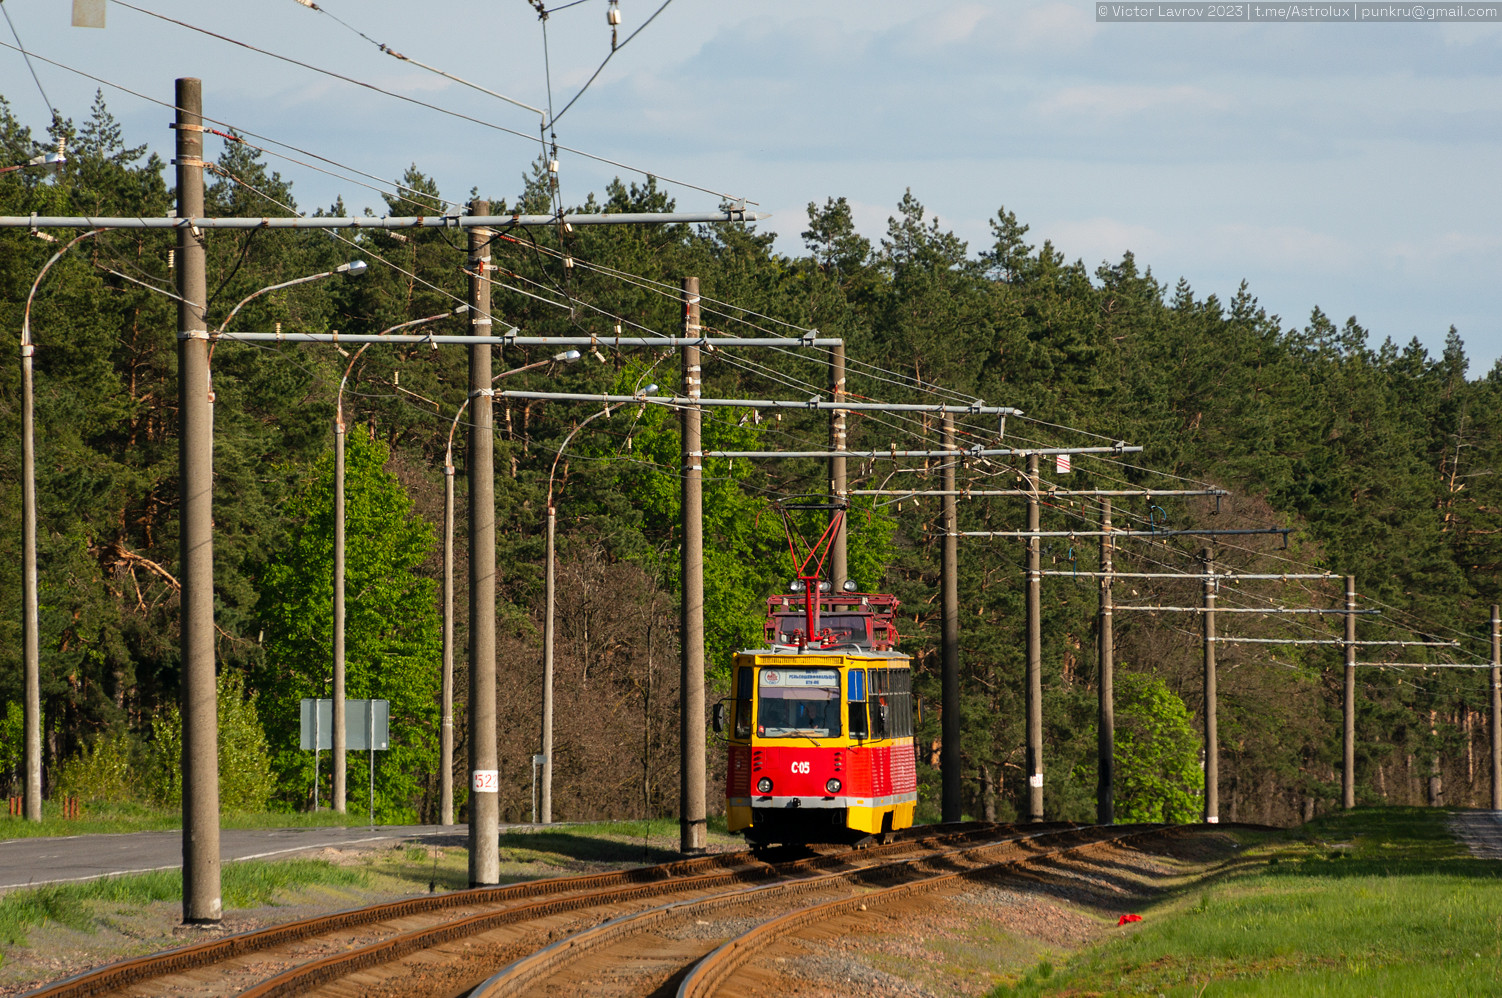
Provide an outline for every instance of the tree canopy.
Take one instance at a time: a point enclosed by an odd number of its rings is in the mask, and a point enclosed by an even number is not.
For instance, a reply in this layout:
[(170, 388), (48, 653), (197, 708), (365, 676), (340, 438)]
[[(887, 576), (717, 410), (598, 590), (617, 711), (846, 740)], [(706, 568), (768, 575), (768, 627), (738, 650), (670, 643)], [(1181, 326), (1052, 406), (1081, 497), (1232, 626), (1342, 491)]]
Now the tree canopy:
[[(680, 330), (680, 279), (699, 276), (708, 331), (842, 336), (853, 396), (902, 402), (985, 401), (1024, 410), (1004, 423), (962, 419), (961, 448), (1142, 444), (1130, 459), (1079, 457), (1070, 476), (1044, 472), (1044, 562), (1044, 712), (1050, 817), (1093, 815), (1096, 567), (1099, 503), (1062, 494), (1070, 489), (1228, 488), (1230, 497), (1120, 497), (1116, 525), (1287, 527), (1291, 536), (1214, 541), (1217, 563), (1234, 572), (1332, 572), (1335, 582), (1227, 581), (1226, 606), (1332, 607), (1344, 598), (1338, 575), (1358, 576), (1364, 640), (1461, 640), (1462, 650), (1403, 649), (1406, 662), (1485, 658), (1488, 606), (1502, 600), (1501, 366), (1473, 378), (1459, 330), (1432, 356), (1410, 330), (1377, 343), (1362, 323), (1312, 310), (1301, 322), (1267, 313), (1246, 284), (1223, 296), (1162, 279), (1132, 253), (1089, 269), (1002, 206), (994, 210), (991, 245), (970, 247), (905, 190), (878, 239), (859, 234), (845, 197), (809, 203), (802, 256), (783, 255), (757, 226), (675, 225), (503, 231), (494, 236), (494, 313), (530, 335), (595, 335), (598, 347), (581, 362), (508, 374), (505, 387), (604, 392), (680, 383), (673, 352), (614, 350), (612, 336)], [(177, 389), (170, 233), (111, 231), (81, 241), (50, 269), (34, 296), (43, 701), (49, 773), (103, 739), (151, 742), (178, 691)], [(569, 403), (498, 399), (495, 410), (502, 812), (526, 815), (540, 695), (544, 525), (549, 490), (557, 499), (560, 566), (558, 813), (563, 818), (670, 812), (676, 807), (676, 630), (680, 449), (676, 419), (660, 407), (628, 405), (584, 428), (553, 468), (566, 437), (595, 410)], [(336, 346), (220, 342), (214, 347), (216, 654), (222, 676), (244, 681), (268, 743), (279, 807), (305, 806), (312, 764), (294, 745), (297, 700), (326, 690), (331, 640), (332, 426), (336, 388), (351, 360)], [(439, 555), (431, 525), (442, 521), (444, 451), (469, 387), (463, 349), (374, 346), (355, 361), (344, 396), (349, 432), (349, 695), (390, 698), (395, 746), (379, 761), (377, 812), (403, 820), (436, 814)], [(446, 313), (422, 330), (461, 332), (467, 253), (442, 231), (427, 229), (342, 236), (271, 230), (208, 233), (209, 319), (215, 326), (254, 291), (362, 256), (372, 264), (364, 278), (328, 278), (256, 297), (235, 316), (240, 329), (367, 333)], [(1340, 652), (1335, 646), (1227, 644), (1221, 652), (1222, 813), (1267, 822), (1301, 817), (1338, 800)], [(964, 540), (959, 564), (966, 809), (1003, 815), (1026, 793), (1022, 771), (1022, 554), (1016, 541)], [(1471, 670), (1361, 672), (1359, 798), (1416, 803), (1436, 766), (1451, 801), (1475, 802), (1490, 778), (1481, 740), (1487, 692)], [(762, 599), (784, 588), (790, 568), (771, 500), (829, 490), (823, 461), (708, 459), (705, 471), (710, 683), (736, 647), (757, 641)], [(852, 574), (865, 590), (895, 592), (922, 694), (938, 703), (939, 519), (939, 462), (851, 459), (852, 487), (908, 493), (861, 498), (851, 513)], [(70, 157), (60, 171), (0, 174), (5, 213), (162, 215), (173, 207), (163, 162), (129, 141), (100, 98), (81, 125), (65, 119), (34, 134), (0, 97), (0, 150), (17, 162), (66, 137)], [(1192, 723), (1204, 706), (1193, 622), (1147, 612), (1118, 615), (1117, 652), (1154, 678), (1118, 680), (1143, 725)], [(0, 724), (21, 698), (19, 371), (0, 374), (0, 521)], [(704, 352), (706, 395), (806, 399), (831, 392), (826, 353), (802, 349)], [(245, 143), (228, 138), (212, 170), (210, 212), (261, 216), (299, 211), (293, 187)], [(726, 408), (705, 414), (706, 449), (819, 449), (828, 438), (826, 416), (809, 409), (767, 416)], [(971, 494), (1020, 487), (1020, 461), (961, 457), (961, 530), (1021, 528), (1022, 501)], [(0, 321), (14, 353), (28, 292), (56, 245), (12, 228), (0, 232)], [(851, 414), (850, 447), (867, 452), (938, 444), (933, 413)], [(1117, 570), (1192, 574), (1205, 542), (1164, 537), (1118, 545)], [(650, 178), (615, 182), (577, 205), (584, 212), (672, 210), (670, 194)], [(1198, 582), (1167, 577), (1118, 581), (1117, 598), (1144, 606), (1194, 604)], [(445, 210), (438, 186), (414, 163), (386, 199), (393, 215)], [(1337, 638), (1338, 625), (1241, 615), (1236, 633), (1264, 639)], [(550, 174), (535, 162), (492, 205), (552, 211)], [(939, 717), (930, 709), (920, 732), (923, 793), (934, 804)], [(496, 373), (547, 360), (548, 348), (505, 347)], [(460, 592), (456, 640), (464, 648), (469, 621)], [(1132, 752), (1163, 740), (1129, 735)]]

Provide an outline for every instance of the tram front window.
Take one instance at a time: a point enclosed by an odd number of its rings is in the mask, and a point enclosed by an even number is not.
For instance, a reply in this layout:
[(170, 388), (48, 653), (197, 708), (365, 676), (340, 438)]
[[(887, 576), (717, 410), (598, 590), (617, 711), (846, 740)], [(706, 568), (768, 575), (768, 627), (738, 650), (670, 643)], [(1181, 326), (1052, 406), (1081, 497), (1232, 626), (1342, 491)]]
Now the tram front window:
[(838, 736), (841, 729), (839, 685), (838, 671), (831, 669), (796, 669), (762, 668), (759, 675), (758, 694), (757, 733), (759, 737), (786, 737), (803, 736), (819, 738)]
[[(822, 641), (832, 646), (851, 645), (858, 647), (869, 647), (871, 643), (868, 631), (869, 615), (855, 614), (824, 614), (819, 619), (818, 630)], [(777, 641), (782, 644), (797, 644), (800, 636), (804, 634), (807, 624), (805, 614), (777, 614)]]

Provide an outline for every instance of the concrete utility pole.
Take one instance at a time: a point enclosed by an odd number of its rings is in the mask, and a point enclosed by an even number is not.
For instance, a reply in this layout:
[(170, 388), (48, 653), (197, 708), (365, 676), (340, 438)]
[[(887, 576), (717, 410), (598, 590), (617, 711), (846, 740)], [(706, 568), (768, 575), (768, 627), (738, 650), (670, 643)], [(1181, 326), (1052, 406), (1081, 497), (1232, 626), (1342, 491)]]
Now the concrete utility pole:
[[(704, 713), (704, 603), (702, 493), (703, 462), (700, 409), (690, 404), (680, 411), (683, 456), (681, 497), (683, 525), (680, 640), (681, 648), (681, 690), (680, 733), (681, 756), (680, 819), (680, 851), (687, 854), (702, 853), (707, 845), (705, 734)], [(683, 279), (684, 334), (687, 338), (702, 335), (698, 277), (687, 277)], [(700, 347), (684, 346), (682, 357), (685, 396), (694, 401), (702, 397)]]
[(1027, 743), (1025, 757), (1029, 783), (1029, 820), (1035, 822), (1044, 820), (1044, 788), (1041, 671), (1041, 571), (1039, 479), (1039, 458), (1037, 452), (1028, 455), (1027, 474), (1029, 486), (1028, 509), (1027, 569), (1026, 592), (1026, 731)]
[(1356, 604), (1356, 581), (1354, 575), (1347, 575), (1346, 580), (1346, 610), (1344, 629), (1343, 751), (1343, 808), (1349, 810), (1355, 808), (1355, 725), (1356, 703), (1356, 616), (1354, 612)]
[(332, 788), (332, 808), (337, 813), (346, 813), (346, 754), (347, 748), (345, 686), (345, 627), (346, 617), (345, 594), (345, 438), (346, 428), (342, 406), (343, 389), (356, 360), (367, 345), (362, 345), (350, 361), (344, 377), (341, 381), (336, 403), (335, 436), (335, 497), (334, 510), (335, 524), (334, 557), (332, 702), (332, 727), (331, 750), (333, 765)]
[[(836, 454), (829, 459), (830, 479), (830, 490), (836, 500), (846, 500), (848, 495), (847, 458), (841, 453), (847, 449), (847, 412), (837, 408), (831, 412), (830, 427), (830, 450)], [(848, 515), (842, 517), (831, 546), (831, 580), (833, 593), (841, 593), (848, 578)], [(842, 341), (831, 350), (831, 396), (836, 403), (844, 400), (846, 386), (846, 358), (844, 345)]]
[[(942, 795), (941, 813), (943, 822), (963, 821), (962, 784), (962, 730), (958, 650), (959, 630), (959, 609), (957, 575), (957, 537), (956, 464), (960, 457), (956, 454), (944, 461), (942, 478), (945, 495), (942, 501), (944, 532), (941, 563), (942, 639), (941, 692), (942, 696), (941, 765)], [(954, 415), (946, 413), (942, 418), (944, 450), (956, 451)]]
[[(204, 234), (189, 224), (177, 228), (179, 424), (180, 564), (180, 645), (181, 649), (180, 706), (183, 724), (182, 768), (183, 920), (189, 924), (212, 924), (221, 921), (220, 829), (213, 593), (212, 520), (212, 399), (208, 355), (208, 330), (203, 304), (207, 299)], [(204, 200), (203, 173), (202, 86), (198, 78), (179, 78), (176, 82), (176, 172), (179, 219), (202, 215)]]
[(1218, 823), (1218, 751), (1215, 613), (1217, 585), (1215, 577), (1213, 549), (1205, 548), (1203, 554), (1206, 571), (1203, 606), (1204, 660), (1203, 684), (1204, 688), (1204, 754), (1205, 795), (1204, 820), (1208, 823)]
[(1112, 507), (1110, 498), (1102, 499), (1100, 552), (1101, 568), (1098, 634), (1098, 665), (1099, 669), (1097, 822), (1105, 825), (1114, 824), (1114, 641), (1113, 618), (1113, 543), (1110, 536)]
[(452, 444), (450, 439), (449, 456), (444, 468), (445, 496), (444, 524), (442, 654), (440, 747), (441, 760), (440, 776), (440, 823), (446, 826), (454, 824), (453, 751), (453, 689), (454, 573), (454, 468), (451, 461)]
[(1493, 604), (1491, 612), (1491, 731), (1492, 807), (1494, 811), (1502, 812), (1502, 618), (1499, 614), (1499, 605)]
[[(469, 587), (469, 765), (471, 777), (468, 829), (470, 886), (494, 885), (499, 882), (499, 831), (496, 675), (495, 644), (496, 629), (495, 594), (496, 550), (493, 459), (492, 346), (478, 343), (469, 347), (469, 363), (471, 410), (467, 464), (470, 542)], [(473, 334), (490, 335), (490, 229), (471, 227), (469, 239), (469, 314)], [(479, 199), (470, 203), (471, 214), (489, 215), (489, 202)]]

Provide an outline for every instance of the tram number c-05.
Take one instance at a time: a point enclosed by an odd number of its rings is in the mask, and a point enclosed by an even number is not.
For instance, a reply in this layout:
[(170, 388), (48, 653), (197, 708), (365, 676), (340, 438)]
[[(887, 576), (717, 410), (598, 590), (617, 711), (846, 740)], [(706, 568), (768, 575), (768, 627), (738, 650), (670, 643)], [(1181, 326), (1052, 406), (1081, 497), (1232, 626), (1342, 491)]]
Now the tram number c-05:
[(790, 766), (791, 772), (797, 774), (808, 774), (810, 771), (810, 763), (807, 761), (793, 761)]

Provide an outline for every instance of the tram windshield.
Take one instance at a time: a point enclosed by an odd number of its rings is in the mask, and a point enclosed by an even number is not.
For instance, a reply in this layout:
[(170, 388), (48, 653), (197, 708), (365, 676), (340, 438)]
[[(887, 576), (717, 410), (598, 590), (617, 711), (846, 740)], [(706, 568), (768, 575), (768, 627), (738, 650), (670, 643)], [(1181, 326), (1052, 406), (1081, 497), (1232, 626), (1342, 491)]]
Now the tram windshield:
[(796, 669), (764, 668), (759, 671), (757, 734), (761, 737), (789, 737), (793, 736), (826, 737), (839, 736), (841, 729), (839, 678), (835, 669)]

